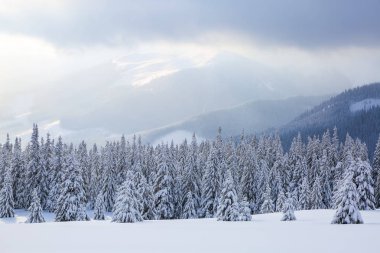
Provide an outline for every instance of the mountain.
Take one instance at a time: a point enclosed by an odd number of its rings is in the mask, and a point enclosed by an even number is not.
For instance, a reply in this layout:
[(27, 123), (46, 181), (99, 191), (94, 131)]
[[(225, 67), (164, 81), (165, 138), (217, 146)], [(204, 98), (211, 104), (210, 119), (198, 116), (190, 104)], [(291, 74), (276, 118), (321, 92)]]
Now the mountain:
[(343, 140), (347, 132), (354, 138), (358, 138), (367, 143), (370, 157), (372, 155), (380, 132), (380, 82), (371, 84), (347, 90), (336, 96), (305, 112), (283, 127), (280, 131), (285, 148), (289, 147), (292, 138), (300, 132), (303, 137), (307, 136), (320, 135), (327, 129), (331, 130), (336, 126), (338, 130), (339, 138)]
[(144, 132), (140, 132), (144, 140), (152, 143), (156, 143), (161, 141), (182, 140), (190, 137), (193, 132), (201, 139), (210, 139), (215, 137), (216, 130), (220, 126), (222, 127), (224, 136), (232, 136), (239, 135), (244, 130), (249, 133), (257, 133), (265, 130), (269, 128), (277, 128), (287, 123), (303, 112), (318, 104), (326, 98), (326, 96), (304, 97), (299, 96), (281, 100), (272, 100), (252, 101), (236, 106), (225, 109), (204, 113), (180, 122), (163, 127)]

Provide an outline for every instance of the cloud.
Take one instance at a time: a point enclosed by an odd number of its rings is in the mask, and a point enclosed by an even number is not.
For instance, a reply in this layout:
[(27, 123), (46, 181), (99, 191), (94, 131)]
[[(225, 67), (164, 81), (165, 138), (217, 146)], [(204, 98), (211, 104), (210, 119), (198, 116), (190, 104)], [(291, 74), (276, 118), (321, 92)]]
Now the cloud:
[(60, 46), (78, 46), (98, 44), (111, 44), (127, 43), (132, 44), (143, 41), (160, 39), (171, 40), (190, 40), (207, 33), (222, 33), (232, 31), (249, 37), (257, 42), (310, 48), (352, 46), (377, 46), (380, 41), (380, 21), (378, 17), (380, 2), (376, 0), (332, 0), (284, 0), (280, 1), (272, 0), (263, 1), (255, 0), (243, 0), (237, 1), (221, 0), (217, 1), (187, 0), (163, 0), (159, 1), (149, 0), (134, 1), (130, 0), (115, 0), (49, 1), (35, 0), (16, 4), (7, 0), (0, 10), (0, 32), (16, 32), (41, 37)]

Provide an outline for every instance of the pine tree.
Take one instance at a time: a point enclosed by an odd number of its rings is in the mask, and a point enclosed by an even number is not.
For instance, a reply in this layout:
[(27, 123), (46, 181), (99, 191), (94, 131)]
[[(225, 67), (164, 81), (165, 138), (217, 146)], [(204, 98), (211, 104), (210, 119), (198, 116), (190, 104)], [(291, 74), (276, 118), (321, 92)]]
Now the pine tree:
[(239, 220), (242, 221), (250, 221), (252, 220), (251, 211), (250, 205), (246, 198), (244, 198), (242, 202), (241, 200), (240, 206), (240, 210), (239, 208), (240, 215)]
[(376, 207), (380, 207), (380, 134), (379, 136), (374, 153), (373, 160), (373, 179), (375, 179), (374, 185), (375, 187), (375, 193)]
[(26, 177), (25, 172), (25, 168), (24, 164), (22, 151), (21, 146), (21, 139), (17, 138), (15, 139), (14, 150), (12, 159), (13, 179), (13, 192), (14, 196), (15, 208), (26, 208), (25, 203), (25, 179)]
[(276, 211), (282, 211), (284, 207), (286, 201), (286, 197), (283, 190), (281, 189), (279, 192), (279, 193), (276, 204)]
[(105, 220), (105, 209), (104, 198), (101, 192), (97, 196), (94, 208), (94, 220)]
[(142, 168), (139, 161), (133, 166), (133, 171), (135, 175), (135, 179), (134, 179), (136, 186), (136, 187), (138, 194), (138, 201), (140, 205), (140, 210), (142, 213), (144, 220), (151, 220), (156, 219), (156, 215), (154, 207), (154, 196), (153, 189), (151, 183), (148, 182), (142, 171)]
[(266, 189), (264, 194), (263, 197), (264, 200), (261, 206), (261, 213), (270, 213), (274, 211), (274, 207), (273, 202), (271, 196), (271, 189), (268, 181), (266, 184)]
[(284, 221), (291, 221), (296, 220), (296, 218), (294, 212), (294, 199), (293, 201), (292, 197), (288, 197), (284, 205), (283, 210), (283, 216), (281, 220)]
[(155, 209), (159, 219), (169, 219), (173, 218), (174, 214), (174, 196), (172, 187), (173, 185), (173, 180), (172, 175), (169, 170), (168, 157), (168, 147), (163, 146), (159, 155), (158, 160), (157, 175), (156, 173), (154, 185)]
[(8, 168), (6, 168), (4, 182), (1, 190), (0, 191), (0, 218), (5, 218), (14, 217), (14, 203), (12, 189), (12, 179), (11, 170), (8, 166)]
[(57, 205), (57, 199), (58, 199), (61, 192), (61, 187), (64, 180), (64, 169), (63, 165), (64, 159), (64, 147), (61, 136), (59, 137), (57, 142), (54, 148), (53, 147), (52, 169), (52, 175), (49, 176), (51, 177), (49, 189), (50, 187), (50, 189), (48, 197), (47, 206), (47, 210), (51, 212), (55, 212)]
[(192, 219), (197, 218), (197, 213), (194, 202), (195, 202), (193, 198), (193, 193), (190, 191), (189, 191), (186, 196), (186, 200), (184, 206), (183, 205), (183, 210), (181, 218), (184, 219)]
[(233, 179), (230, 170), (227, 170), (223, 184), (223, 188), (218, 202), (219, 204), (217, 209), (217, 213), (216, 215), (218, 220), (227, 221), (238, 221), (240, 217), (239, 203), (238, 202), (236, 190), (235, 188)]
[(322, 192), (320, 178), (321, 177), (317, 176), (314, 182), (311, 193), (310, 197), (311, 209), (323, 209), (324, 207), (324, 205), (322, 199)]
[(42, 214), (42, 208), (40, 202), (40, 198), (39, 200), (38, 194), (36, 189), (34, 189), (32, 195), (32, 200), (31, 204), (29, 208), (30, 214), (27, 220), (26, 219), (26, 223), (41, 223), (45, 222), (45, 220)]
[(217, 210), (218, 204), (218, 199), (220, 187), (219, 163), (217, 156), (217, 150), (213, 147), (212, 147), (206, 163), (205, 173), (202, 182), (202, 199), (203, 217), (209, 218), (213, 217)]
[(103, 166), (104, 166), (102, 188), (102, 193), (104, 197), (105, 201), (106, 210), (107, 212), (111, 212), (112, 211), (115, 199), (116, 191), (116, 178), (115, 171), (116, 165), (115, 167), (116, 162), (115, 155), (115, 149), (113, 144), (109, 143), (107, 143), (104, 151)]
[(64, 221), (68, 221), (89, 220), (85, 212), (85, 199), (84, 184), (81, 171), (78, 165), (74, 151), (72, 145), (71, 145), (66, 152), (64, 159), (64, 180), (60, 188), (61, 189), (61, 193), (57, 201), (57, 206), (55, 210), (56, 215), (55, 220), (59, 222)]
[(373, 185), (373, 181), (371, 173), (372, 169), (368, 162), (360, 160), (356, 162), (354, 177), (354, 183), (356, 184), (358, 192), (359, 199), (358, 202), (358, 208), (361, 210), (374, 210), (375, 208), (375, 202)]
[(303, 210), (307, 210), (310, 209), (310, 192), (308, 180), (308, 177), (305, 176), (302, 181), (302, 184), (300, 188), (300, 194), (298, 204), (299, 209)]
[(357, 203), (359, 199), (356, 186), (353, 181), (353, 175), (352, 171), (347, 171), (345, 178), (339, 190), (337, 199), (337, 210), (335, 214), (333, 219), (332, 224), (359, 224), (364, 223), (360, 213)]
[(42, 178), (41, 165), (40, 146), (38, 136), (38, 126), (34, 123), (33, 130), (30, 144), (30, 148), (28, 162), (26, 170), (27, 170), (27, 181), (25, 187), (27, 188), (26, 191), (28, 193), (27, 198), (27, 206), (29, 206), (31, 201), (32, 197), (31, 195), (34, 189), (37, 189), (39, 197), (41, 194), (41, 185), (40, 185)]
[(144, 221), (140, 210), (140, 205), (137, 198), (138, 193), (134, 183), (134, 178), (132, 172), (128, 170), (126, 180), (120, 187), (117, 193), (117, 196), (115, 202), (112, 221), (122, 223), (131, 223)]

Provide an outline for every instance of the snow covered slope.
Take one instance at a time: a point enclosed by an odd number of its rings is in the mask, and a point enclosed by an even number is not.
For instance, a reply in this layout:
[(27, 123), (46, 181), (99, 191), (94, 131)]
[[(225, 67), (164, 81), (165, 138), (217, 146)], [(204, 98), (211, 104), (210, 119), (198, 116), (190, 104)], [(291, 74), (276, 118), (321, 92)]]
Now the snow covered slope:
[(76, 222), (57, 223), (51, 222), (54, 217), (50, 214), (44, 214), (49, 222), (41, 224), (24, 224), (28, 212), (17, 210), (15, 218), (5, 219), (0, 219), (0, 252), (8, 253), (25, 252), (33, 253), (94, 252), (128, 252), (167, 253), (236, 252), (240, 253), (249, 252), (290, 252), (294, 253), (301, 252), (354, 252), (375, 252), (378, 247), (377, 239), (380, 232), (380, 210), (372, 211), (363, 211), (362, 214), (365, 224), (361, 225), (330, 225), (334, 213), (334, 210), (319, 210), (299, 211), (295, 212), (297, 220), (293, 222), (281, 222), (281, 213), (254, 215), (252, 222), (221, 222), (214, 219), (182, 220), (153, 221), (131, 224), (123, 224), (111, 223), (110, 220), (102, 221)]
[(379, 107), (380, 105), (380, 99), (364, 99), (364, 100), (354, 103), (350, 105), (350, 111), (353, 112), (363, 111), (367, 111), (375, 107)]

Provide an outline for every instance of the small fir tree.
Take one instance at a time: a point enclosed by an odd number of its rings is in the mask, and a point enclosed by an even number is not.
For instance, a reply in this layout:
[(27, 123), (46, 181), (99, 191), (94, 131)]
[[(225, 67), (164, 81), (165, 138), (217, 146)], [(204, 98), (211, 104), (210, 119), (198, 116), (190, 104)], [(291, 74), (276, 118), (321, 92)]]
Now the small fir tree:
[(140, 210), (140, 205), (138, 202), (137, 194), (138, 194), (134, 184), (132, 172), (128, 171), (125, 182), (121, 185), (117, 193), (116, 201), (115, 202), (112, 221), (120, 223), (130, 223), (139, 222), (143, 221), (143, 217)]
[(4, 183), (2, 188), (0, 191), (0, 218), (7, 218), (14, 217), (14, 205), (12, 189), (12, 177), (10, 168), (7, 168), (6, 174), (4, 179)]
[(238, 221), (240, 216), (239, 211), (239, 206), (236, 192), (233, 179), (230, 170), (227, 170), (224, 181), (223, 186), (223, 187), (219, 200), (219, 204), (217, 210), (217, 218), (218, 220), (227, 221)]
[(26, 219), (26, 223), (41, 223), (45, 222), (45, 220), (42, 214), (42, 209), (40, 201), (40, 199), (38, 196), (37, 190), (35, 189), (34, 188), (32, 195), (32, 200), (31, 204), (29, 208), (30, 214), (27, 220)]
[(240, 221), (250, 221), (252, 220), (251, 211), (250, 205), (246, 198), (244, 198), (244, 199), (240, 204)]
[(94, 209), (94, 220), (105, 220), (105, 206), (104, 197), (102, 193), (103, 192), (99, 192), (99, 193), (96, 199)]
[(296, 220), (296, 218), (294, 212), (294, 202), (292, 198), (293, 197), (289, 197), (285, 202), (283, 209), (283, 216), (281, 220), (284, 221), (291, 221)]
[(261, 207), (261, 213), (270, 213), (274, 211), (274, 207), (273, 202), (271, 196), (271, 189), (269, 184), (267, 181), (266, 185), (266, 189), (263, 197), (264, 199), (263, 203)]
[(357, 203), (359, 198), (356, 187), (353, 181), (353, 175), (352, 171), (347, 171), (345, 178), (338, 192), (337, 201), (337, 209), (333, 219), (332, 224), (359, 224), (364, 223), (360, 213)]

